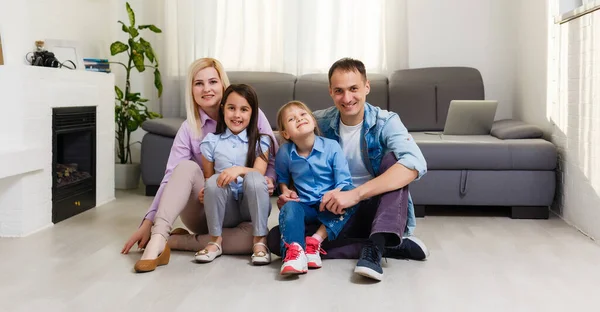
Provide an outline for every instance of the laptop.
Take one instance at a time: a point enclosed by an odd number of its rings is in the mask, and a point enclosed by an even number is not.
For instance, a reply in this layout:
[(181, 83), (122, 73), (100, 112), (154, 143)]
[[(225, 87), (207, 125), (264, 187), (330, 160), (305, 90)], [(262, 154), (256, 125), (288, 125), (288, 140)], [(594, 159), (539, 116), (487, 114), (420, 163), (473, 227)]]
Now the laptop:
[(489, 135), (493, 124), (497, 109), (498, 101), (494, 100), (451, 100), (445, 126), (442, 134), (447, 135)]

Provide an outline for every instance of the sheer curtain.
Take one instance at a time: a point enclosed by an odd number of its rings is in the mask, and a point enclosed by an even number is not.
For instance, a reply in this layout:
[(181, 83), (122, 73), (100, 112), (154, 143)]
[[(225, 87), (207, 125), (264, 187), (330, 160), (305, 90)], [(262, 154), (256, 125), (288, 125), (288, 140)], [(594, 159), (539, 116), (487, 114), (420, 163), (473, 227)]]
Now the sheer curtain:
[(361, 60), (365, 63), (368, 73), (387, 73), (407, 66), (407, 25), (405, 0), (198, 0), (164, 1), (163, 30), (165, 34), (161, 49), (163, 55), (161, 65), (165, 89), (161, 105), (162, 113), (166, 116), (181, 116), (185, 114), (183, 85), (188, 65), (199, 57), (214, 57), (221, 61), (227, 71), (269, 71), (290, 73), (296, 75), (311, 73), (326, 73), (333, 62), (342, 57), (353, 57)]

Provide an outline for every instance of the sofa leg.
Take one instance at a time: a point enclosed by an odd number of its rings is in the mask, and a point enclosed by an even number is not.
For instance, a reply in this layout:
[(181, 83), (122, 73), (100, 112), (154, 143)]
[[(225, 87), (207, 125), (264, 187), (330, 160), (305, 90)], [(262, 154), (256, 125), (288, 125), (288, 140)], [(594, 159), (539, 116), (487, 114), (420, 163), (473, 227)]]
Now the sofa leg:
[(146, 185), (145, 190), (145, 195), (148, 196), (155, 196), (159, 188), (159, 186), (153, 185)]
[(549, 219), (549, 206), (512, 206), (511, 209), (511, 219)]
[(414, 205), (415, 217), (420, 218), (421, 218), (425, 217), (426, 213), (426, 206), (424, 205)]

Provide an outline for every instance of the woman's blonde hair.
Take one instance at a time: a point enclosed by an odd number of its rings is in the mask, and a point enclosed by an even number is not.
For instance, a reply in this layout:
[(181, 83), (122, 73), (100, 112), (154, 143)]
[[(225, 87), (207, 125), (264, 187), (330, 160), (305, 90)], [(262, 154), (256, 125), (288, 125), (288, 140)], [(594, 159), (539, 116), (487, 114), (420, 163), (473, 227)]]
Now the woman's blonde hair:
[[(278, 111), (277, 116), (277, 126), (278, 131), (285, 131), (285, 123), (283, 119), (283, 115), (284, 111), (293, 106), (295, 106), (306, 111), (310, 115), (313, 120), (315, 126), (314, 133), (319, 136), (321, 136), (321, 133), (318, 124), (314, 115), (310, 108), (307, 105), (300, 101), (290, 101), (282, 106)], [(284, 140), (283, 136), (281, 136)]]
[(213, 67), (217, 72), (223, 86), (223, 93), (230, 84), (228, 77), (221, 63), (217, 60), (213, 58), (200, 58), (192, 63), (189, 67), (186, 83), (185, 99), (186, 103), (186, 116), (189, 125), (195, 138), (199, 138), (202, 137), (202, 131), (200, 125), (201, 124), (199, 112), (199, 108), (193, 97), (193, 83), (195, 75), (202, 70), (209, 67)]

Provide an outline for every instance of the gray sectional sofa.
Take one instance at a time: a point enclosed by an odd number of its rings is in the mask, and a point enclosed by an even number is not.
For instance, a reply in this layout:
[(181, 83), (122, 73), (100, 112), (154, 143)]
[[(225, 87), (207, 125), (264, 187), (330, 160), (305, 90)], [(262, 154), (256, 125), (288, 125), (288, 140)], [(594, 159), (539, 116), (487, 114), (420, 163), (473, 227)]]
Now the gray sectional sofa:
[[(553, 202), (555, 190), (557, 154), (555, 146), (542, 138), (543, 132), (537, 127), (514, 120), (499, 120), (494, 123), (490, 135), (468, 136), (455, 136), (426, 133), (443, 130), (450, 100), (472, 100), (485, 99), (484, 86), (480, 72), (474, 68), (460, 67), (440, 67), (399, 70), (388, 76), (375, 74), (368, 75), (371, 85), (371, 91), (367, 98), (368, 102), (397, 113), (423, 152), (428, 164), (428, 172), (421, 180), (411, 183), (410, 188), (418, 216), (425, 215), (427, 206), (511, 206), (511, 218), (548, 218), (549, 212), (548, 208)], [(289, 74), (257, 72), (228, 72), (231, 83), (248, 83), (256, 89), (261, 107), (274, 128), (276, 127), (275, 116), (278, 109), (282, 104), (294, 99), (302, 101), (314, 110), (322, 109), (333, 105), (328, 93), (327, 74), (310, 74), (297, 77)], [(142, 177), (148, 195), (154, 195), (162, 179), (173, 139), (185, 116), (146, 121), (141, 127), (148, 132), (143, 138), (141, 155)]]

